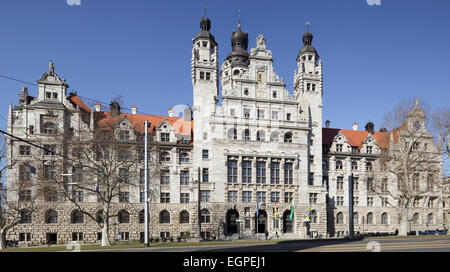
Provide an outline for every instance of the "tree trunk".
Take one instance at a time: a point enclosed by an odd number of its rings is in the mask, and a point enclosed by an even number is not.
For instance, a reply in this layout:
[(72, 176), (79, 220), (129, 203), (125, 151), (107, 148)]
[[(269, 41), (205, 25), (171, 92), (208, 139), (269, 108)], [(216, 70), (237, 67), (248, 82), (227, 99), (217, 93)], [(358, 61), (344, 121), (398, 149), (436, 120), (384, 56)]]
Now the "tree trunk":
[(400, 215), (400, 228), (398, 234), (398, 236), (407, 236), (408, 230), (408, 224), (407, 209), (405, 208), (401, 208)]
[(102, 229), (102, 233), (101, 246), (110, 246), (109, 235), (109, 222), (105, 222)]
[(0, 231), (0, 250), (6, 249), (6, 230), (2, 228)]

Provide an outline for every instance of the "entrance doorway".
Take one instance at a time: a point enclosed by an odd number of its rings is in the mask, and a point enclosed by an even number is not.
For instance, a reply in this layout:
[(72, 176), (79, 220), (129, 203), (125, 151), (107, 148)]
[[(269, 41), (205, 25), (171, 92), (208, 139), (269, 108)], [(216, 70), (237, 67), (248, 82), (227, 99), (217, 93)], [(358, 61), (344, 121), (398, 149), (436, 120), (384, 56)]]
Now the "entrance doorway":
[(290, 220), (290, 216), (291, 212), (290, 210), (286, 210), (283, 214), (283, 233), (292, 233), (293, 231), (293, 223), (294, 217), (293, 220)]
[(46, 236), (47, 243), (52, 244), (56, 244), (57, 242), (57, 233), (47, 233)]
[(227, 212), (226, 217), (227, 231), (227, 235), (229, 235), (234, 234), (239, 232), (239, 222), (236, 221), (239, 219), (239, 214), (236, 209), (232, 209)]
[(262, 210), (259, 210), (259, 214), (257, 220), (257, 233), (265, 233), (267, 228), (267, 215), (266, 211)]

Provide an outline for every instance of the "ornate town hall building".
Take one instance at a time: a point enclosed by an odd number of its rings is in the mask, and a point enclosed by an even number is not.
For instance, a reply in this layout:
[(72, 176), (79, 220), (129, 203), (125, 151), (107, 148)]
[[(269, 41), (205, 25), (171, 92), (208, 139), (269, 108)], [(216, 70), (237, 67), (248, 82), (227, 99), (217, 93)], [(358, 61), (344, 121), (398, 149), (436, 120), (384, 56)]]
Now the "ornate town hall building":
[[(378, 154), (389, 145), (386, 131), (375, 132), (370, 124), (365, 131), (322, 128), (323, 68), (318, 53), (312, 44), (313, 36), (308, 30), (303, 36), (303, 45), (299, 50), (292, 94), (287, 90), (283, 79), (274, 70), (272, 52), (268, 49), (263, 35), (256, 36), (256, 47), (248, 50), (249, 34), (239, 29), (231, 35), (231, 50), (223, 63), (219, 64), (219, 47), (211, 31), (211, 22), (206, 16), (200, 20), (201, 31), (195, 35), (192, 46), (191, 75), (193, 90), (193, 107), (185, 110), (184, 117), (173, 116), (172, 109), (167, 116), (139, 115), (134, 107), (131, 113), (123, 113), (117, 103), (111, 103), (109, 111), (104, 111), (99, 104), (90, 109), (75, 93), (67, 94), (68, 84), (56, 74), (53, 62), (38, 82), (38, 94), (33, 98), (24, 87), (17, 104), (9, 110), (7, 133), (44, 147), (45, 151), (13, 138), (8, 137), (8, 187), (18, 181), (38, 182), (38, 175), (49, 180), (62, 174), (48, 162), (59, 161), (55, 153), (63, 153), (69, 156), (77, 155), (65, 151), (64, 143), (85, 130), (95, 130), (96, 119), (117, 121), (117, 134), (123, 141), (138, 142), (144, 131), (144, 122), (149, 121), (154, 154), (158, 165), (158, 172), (149, 174), (157, 185), (157, 197), (152, 198), (150, 206), (150, 233), (154, 237), (196, 236), (199, 219), (202, 235), (211, 238), (240, 235), (253, 238), (257, 233), (289, 239), (331, 235), (343, 235), (348, 228), (348, 177), (352, 174), (357, 178), (354, 193), (354, 214), (355, 232), (393, 232), (400, 227), (396, 208), (386, 203), (394, 201), (372, 193), (367, 185), (376, 170)], [(49, 240), (61, 242), (76, 240), (96, 242), (101, 238), (101, 230), (90, 217), (77, 213), (77, 207), (62, 197), (47, 195), (38, 200), (38, 208), (7, 233), (9, 238), (35, 242)], [(140, 240), (144, 236), (142, 185), (124, 190), (112, 206), (114, 216), (110, 230), (125, 240)], [(421, 204), (410, 209), (413, 220), (411, 229), (436, 229), (442, 226), (441, 192), (437, 188), (420, 199)], [(83, 192), (77, 192), (77, 201), (93, 211), (102, 209), (96, 198), (83, 196)], [(144, 161), (138, 161), (130, 170), (142, 181)], [(33, 192), (24, 192), (17, 194), (9, 193), (8, 200), (20, 198), (25, 202)], [(70, 179), (83, 178), (79, 168), (68, 169)], [(387, 175), (388, 188), (396, 191), (395, 178)], [(435, 149), (431, 140), (428, 148)], [(45, 173), (39, 174), (41, 167)]]

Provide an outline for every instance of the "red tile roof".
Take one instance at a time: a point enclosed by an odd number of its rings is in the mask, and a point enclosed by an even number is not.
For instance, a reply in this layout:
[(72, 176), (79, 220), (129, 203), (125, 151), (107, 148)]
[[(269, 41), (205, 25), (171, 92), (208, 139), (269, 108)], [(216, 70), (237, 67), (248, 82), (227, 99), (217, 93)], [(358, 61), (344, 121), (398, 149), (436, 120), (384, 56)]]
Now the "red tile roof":
[(68, 97), (69, 101), (70, 101), (76, 106), (77, 104), (80, 108), (81, 109), (89, 113), (90, 113), (91, 109), (82, 101), (82, 99), (75, 95), (73, 95)]
[[(323, 144), (328, 144), (330, 147), (335, 137), (339, 131), (344, 135), (348, 142), (350, 146), (356, 146), (359, 148), (361, 148), (364, 141), (369, 135), (368, 131), (354, 130), (346, 129), (342, 129), (322, 128), (322, 140)], [(377, 145), (381, 148), (388, 148), (389, 144), (388, 137), (390, 133), (382, 132), (375, 132), (372, 136), (376, 139)]]

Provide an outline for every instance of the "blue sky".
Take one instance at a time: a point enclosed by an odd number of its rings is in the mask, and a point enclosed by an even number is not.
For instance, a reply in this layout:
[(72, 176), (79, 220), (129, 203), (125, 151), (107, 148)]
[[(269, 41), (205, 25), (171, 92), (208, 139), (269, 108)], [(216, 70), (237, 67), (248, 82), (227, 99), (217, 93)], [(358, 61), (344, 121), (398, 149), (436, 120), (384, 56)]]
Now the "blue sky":
[[(192, 39), (199, 30), (199, 21), (203, 14), (204, 2), (208, 7), (207, 13), (212, 22), (212, 31), (218, 43), (221, 63), (231, 50), (230, 41), (231, 32), (237, 28), (237, 15), (240, 8), (243, 30), (249, 33), (250, 48), (255, 47), (257, 34), (265, 34), (268, 49), (272, 51), (276, 73), (285, 79), (288, 89), (292, 94), (292, 84), (297, 55), (302, 45), (301, 38), (306, 29), (305, 22), (310, 20), (313, 43), (323, 61), (324, 73), (323, 120), (331, 120), (332, 127), (351, 128), (353, 122), (359, 123), (361, 129), (369, 120), (375, 123), (376, 131), (380, 128), (383, 115), (404, 99), (420, 97), (433, 107), (448, 106), (450, 98), (450, 0), (399, 0), (391, 1), (381, 0), (381, 6), (369, 6), (365, 0), (322, 0), (308, 1), (264, 0), (190, 1), (102, 0), (81, 0), (81, 6), (69, 6), (65, 0), (2, 0), (0, 6), (0, 74), (33, 82), (48, 70), (48, 60), (54, 59), (57, 73), (68, 81), (71, 89), (86, 97), (108, 102), (121, 93), (127, 106), (136, 105), (141, 112), (165, 115), (168, 108), (178, 104), (192, 104), (192, 88), (190, 76), (190, 66)], [(0, 127), (4, 129), (9, 102), (17, 103), (17, 93), (24, 84), (0, 78)], [(36, 87), (28, 86), (32, 95), (36, 95)]]

